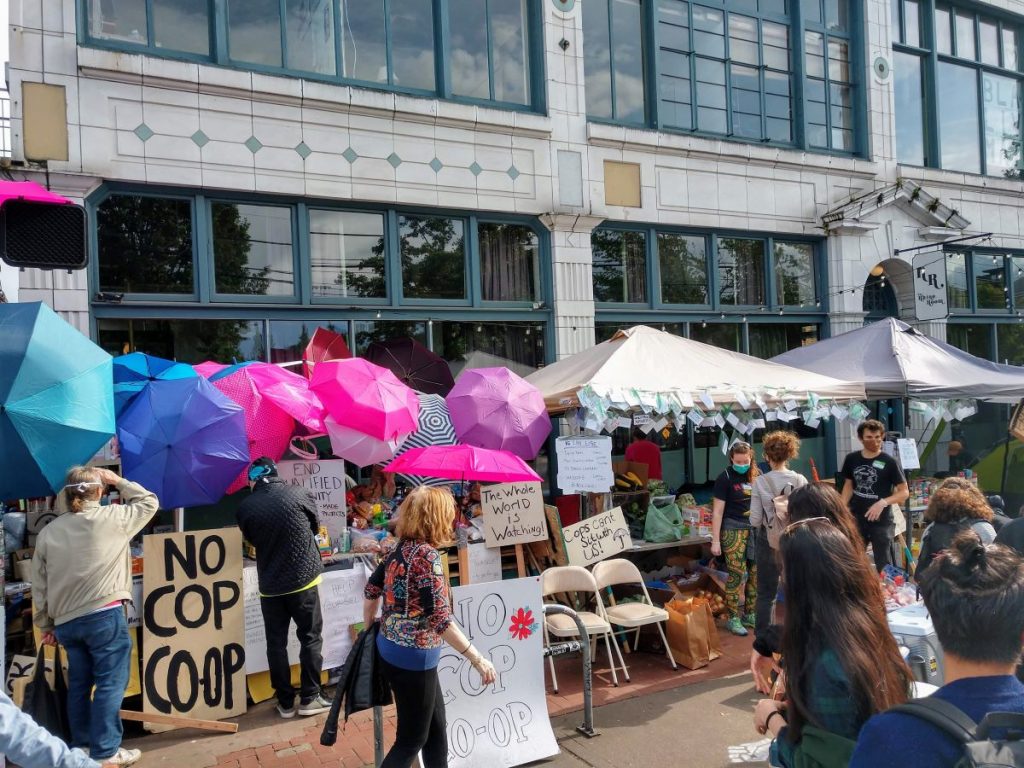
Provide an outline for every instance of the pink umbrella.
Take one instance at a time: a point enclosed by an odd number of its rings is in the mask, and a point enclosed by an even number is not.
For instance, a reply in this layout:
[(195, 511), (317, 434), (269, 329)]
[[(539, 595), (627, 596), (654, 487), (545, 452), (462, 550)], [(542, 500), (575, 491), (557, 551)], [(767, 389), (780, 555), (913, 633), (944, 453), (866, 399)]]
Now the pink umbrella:
[(244, 369), (260, 394), (301, 424), (314, 432), (324, 432), (324, 408), (318, 397), (310, 390), (308, 380), (304, 377), (276, 365), (264, 363), (254, 363)]
[(406, 438), (390, 441), (382, 440), (339, 424), (329, 415), (325, 420), (326, 430), (329, 436), (333, 453), (361, 467), (372, 465), (389, 460), (393, 457)]
[(384, 468), (386, 472), (416, 475), (448, 479), (498, 483), (540, 481), (540, 477), (519, 457), (505, 451), (484, 449), (470, 445), (434, 446), (412, 449), (399, 456)]
[(543, 397), (537, 388), (506, 368), (497, 367), (467, 370), (462, 373), (446, 399), (457, 436), (461, 442), (485, 448), (509, 451), (524, 459), (534, 459), (551, 431), (550, 419), (546, 411)]
[(420, 404), (415, 392), (401, 382), (388, 370), (359, 358), (318, 362), (309, 385), (321, 401), (327, 413), (339, 424), (381, 440), (394, 441), (409, 435), (417, 429)]
[(197, 374), (205, 378), (208, 378), (229, 366), (211, 361), (205, 361), (194, 366), (193, 367)]

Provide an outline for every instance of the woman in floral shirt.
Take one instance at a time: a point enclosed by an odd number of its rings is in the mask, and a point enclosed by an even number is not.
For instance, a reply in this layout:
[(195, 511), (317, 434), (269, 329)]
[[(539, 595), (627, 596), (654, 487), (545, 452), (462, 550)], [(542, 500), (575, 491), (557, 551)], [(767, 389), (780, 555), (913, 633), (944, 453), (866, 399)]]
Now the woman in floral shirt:
[(384, 759), (381, 768), (408, 768), (421, 749), (425, 768), (446, 768), (448, 753), (444, 703), (437, 673), (442, 647), (446, 643), (466, 658), (487, 685), (495, 680), (494, 666), (479, 654), (452, 619), (448, 586), (437, 547), (450, 540), (456, 512), (454, 498), (446, 488), (416, 487), (406, 498), (401, 506), (397, 533), (400, 539), (398, 546), (376, 569), (365, 588), (364, 619), (366, 627), (374, 621), (383, 597), (383, 608), (377, 642), (383, 672), (395, 695), (397, 714), (397, 734), (395, 744)]

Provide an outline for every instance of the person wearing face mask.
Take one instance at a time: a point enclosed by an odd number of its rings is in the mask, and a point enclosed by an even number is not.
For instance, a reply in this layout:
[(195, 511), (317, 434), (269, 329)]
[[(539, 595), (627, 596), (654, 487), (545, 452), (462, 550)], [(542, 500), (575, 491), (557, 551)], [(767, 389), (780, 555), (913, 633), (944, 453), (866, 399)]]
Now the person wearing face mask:
[[(749, 521), (752, 483), (758, 472), (753, 463), (753, 450), (749, 444), (737, 441), (729, 448), (728, 457), (730, 464), (716, 479), (713, 492), (712, 553), (716, 557), (724, 554), (728, 573), (725, 602), (728, 613), (727, 630), (742, 637), (748, 634), (744, 625), (753, 626), (757, 591), (756, 566), (747, 558), (748, 544), (751, 528)], [(741, 618), (739, 608), (739, 599), (744, 577), (746, 578), (745, 615)]]

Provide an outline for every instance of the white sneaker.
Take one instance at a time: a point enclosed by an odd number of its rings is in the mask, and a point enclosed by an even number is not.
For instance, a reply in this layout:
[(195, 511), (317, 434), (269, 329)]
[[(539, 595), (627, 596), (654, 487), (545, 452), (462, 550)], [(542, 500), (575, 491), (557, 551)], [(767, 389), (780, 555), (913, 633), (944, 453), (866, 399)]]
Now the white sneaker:
[(137, 749), (128, 749), (121, 747), (116, 753), (101, 761), (101, 766), (129, 766), (134, 764), (140, 760), (142, 755), (141, 750)]
[(321, 694), (319, 694), (311, 700), (307, 702), (300, 701), (298, 708), (298, 714), (301, 716), (313, 716), (330, 710), (332, 705), (332, 701)]
[(281, 703), (276, 704), (276, 710), (281, 718), (285, 719), (289, 719), (294, 717), (296, 713), (296, 708), (294, 704), (288, 708), (284, 707)]

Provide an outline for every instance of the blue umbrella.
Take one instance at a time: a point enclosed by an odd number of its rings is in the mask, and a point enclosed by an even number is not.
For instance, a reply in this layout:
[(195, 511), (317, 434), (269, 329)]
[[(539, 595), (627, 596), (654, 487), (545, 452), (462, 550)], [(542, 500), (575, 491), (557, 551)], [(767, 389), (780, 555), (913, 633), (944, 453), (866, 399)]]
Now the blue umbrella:
[(164, 508), (200, 506), (217, 502), (231, 483), (250, 463), (243, 409), (201, 377), (149, 381), (118, 419), (117, 428), (124, 476), (155, 492)]
[(127, 406), (142, 390), (150, 380), (169, 380), (194, 377), (198, 375), (191, 366), (138, 352), (134, 352), (114, 358), (113, 365), (115, 415), (119, 416)]
[(86, 462), (112, 437), (114, 430), (111, 357), (41, 302), (0, 304), (0, 474), (0, 499), (50, 495), (61, 487), (69, 466)]

